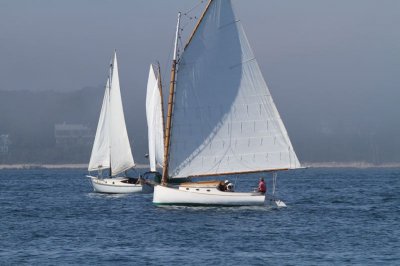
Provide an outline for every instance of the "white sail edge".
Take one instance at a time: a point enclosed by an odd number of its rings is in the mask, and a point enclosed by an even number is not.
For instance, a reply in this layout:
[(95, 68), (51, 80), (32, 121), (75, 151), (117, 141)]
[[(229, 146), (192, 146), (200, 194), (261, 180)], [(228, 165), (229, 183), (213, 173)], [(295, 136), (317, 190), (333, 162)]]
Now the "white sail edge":
[(92, 149), (90, 160), (88, 167), (88, 171), (93, 171), (106, 169), (110, 168), (110, 147), (109, 124), (109, 107), (110, 85), (110, 78), (108, 77), (106, 83), (102, 106), (98, 123), (95, 137)]
[(112, 115), (110, 119), (110, 129), (111, 169), (112, 175), (114, 176), (135, 166), (133, 158), (126, 126), (121, 95), (120, 88), (118, 68), (117, 57), (116, 52), (115, 52), (112, 66), (113, 68), (111, 80), (110, 93), (110, 114)]
[(146, 104), (146, 114), (148, 130), (148, 140), (150, 171), (156, 171), (157, 166), (162, 166), (164, 154), (164, 138), (163, 127), (162, 96), (160, 92), (159, 83), (159, 78), (161, 77), (156, 77), (155, 70), (152, 64), (150, 67), (148, 81), (147, 85)]
[(146, 103), (146, 113), (148, 132), (148, 150), (150, 169), (152, 171), (156, 171), (155, 144), (155, 123), (154, 119), (155, 115), (154, 104), (154, 89), (157, 83), (156, 74), (155, 76), (155, 71), (152, 64), (150, 66), (148, 80), (147, 84)]

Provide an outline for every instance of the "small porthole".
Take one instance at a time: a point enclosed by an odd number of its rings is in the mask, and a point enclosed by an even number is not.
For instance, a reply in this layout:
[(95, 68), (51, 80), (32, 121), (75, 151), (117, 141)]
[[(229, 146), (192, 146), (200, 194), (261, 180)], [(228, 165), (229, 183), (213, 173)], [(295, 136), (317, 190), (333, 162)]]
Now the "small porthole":
[(208, 190), (207, 188), (207, 192), (210, 192), (209, 188)]
[(186, 190), (189, 190), (189, 188), (186, 188)]
[(196, 191), (199, 191), (199, 189), (196, 189)]
[(111, 184), (116, 184), (114, 182)]

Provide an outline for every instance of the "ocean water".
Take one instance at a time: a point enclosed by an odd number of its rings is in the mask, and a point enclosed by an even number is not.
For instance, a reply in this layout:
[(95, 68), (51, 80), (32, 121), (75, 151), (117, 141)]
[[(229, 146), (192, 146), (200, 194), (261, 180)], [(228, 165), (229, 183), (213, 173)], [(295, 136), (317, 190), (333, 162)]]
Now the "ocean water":
[[(400, 265), (400, 169), (311, 169), (281, 173), (278, 178), (278, 194), (289, 207), (281, 209), (273, 209), (265, 207), (243, 207), (235, 208), (211, 207), (156, 207), (151, 204), (152, 194), (128, 195), (101, 195), (93, 192), (84, 170), (39, 170), (0, 170), (0, 265), (221, 265)], [(247, 190), (257, 186), (258, 175), (251, 175), (244, 179), (232, 178), (238, 190)], [(271, 188), (271, 177), (265, 174), (269, 191)]]

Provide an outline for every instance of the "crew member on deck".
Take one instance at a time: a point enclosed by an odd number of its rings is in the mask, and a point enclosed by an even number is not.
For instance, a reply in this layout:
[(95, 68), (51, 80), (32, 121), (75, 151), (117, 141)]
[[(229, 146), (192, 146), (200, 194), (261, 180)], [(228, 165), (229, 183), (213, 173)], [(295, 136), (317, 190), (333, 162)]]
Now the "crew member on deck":
[(259, 180), (258, 191), (259, 192), (263, 194), (265, 194), (267, 189), (266, 186), (265, 181), (264, 183), (264, 178), (260, 178)]

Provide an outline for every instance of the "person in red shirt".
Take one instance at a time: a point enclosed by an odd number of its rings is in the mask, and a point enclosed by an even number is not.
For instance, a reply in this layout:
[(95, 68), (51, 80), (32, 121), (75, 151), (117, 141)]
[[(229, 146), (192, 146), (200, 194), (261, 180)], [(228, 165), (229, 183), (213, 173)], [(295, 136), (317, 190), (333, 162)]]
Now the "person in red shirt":
[(260, 178), (258, 188), (258, 192), (259, 192), (263, 194), (265, 194), (267, 189), (266, 186), (266, 185), (263, 178)]

